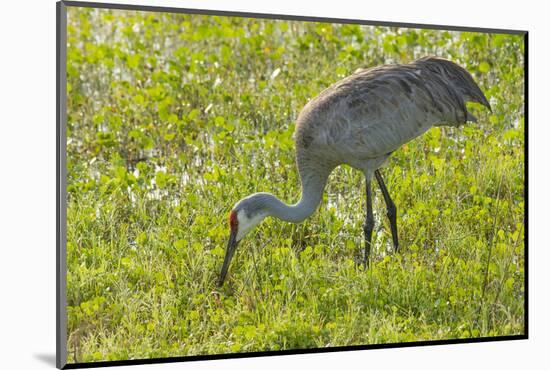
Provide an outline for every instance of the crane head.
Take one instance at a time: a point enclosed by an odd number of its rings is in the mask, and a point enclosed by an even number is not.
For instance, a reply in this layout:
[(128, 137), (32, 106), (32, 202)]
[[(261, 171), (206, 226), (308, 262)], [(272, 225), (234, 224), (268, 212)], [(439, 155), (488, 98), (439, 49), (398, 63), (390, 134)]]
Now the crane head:
[(222, 286), (224, 282), (230, 263), (240, 240), (245, 236), (258, 224), (267, 216), (267, 212), (264, 210), (261, 193), (259, 193), (243, 199), (236, 204), (229, 214), (229, 218), (230, 234), (221, 271), (218, 282), (218, 286)]

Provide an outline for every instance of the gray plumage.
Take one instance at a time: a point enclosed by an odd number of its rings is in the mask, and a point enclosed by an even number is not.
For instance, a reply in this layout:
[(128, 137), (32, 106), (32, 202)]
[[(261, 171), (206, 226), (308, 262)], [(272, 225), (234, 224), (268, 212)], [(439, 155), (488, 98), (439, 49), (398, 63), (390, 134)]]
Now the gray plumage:
[[(309, 102), (300, 113), (297, 120), (295, 135), (296, 147), (296, 161), (302, 185), (302, 196), (298, 203), (288, 206), (269, 193), (256, 193), (238, 202), (232, 212), (237, 220), (236, 230), (232, 230), (234, 245), (266, 216), (273, 216), (285, 221), (300, 222), (312, 214), (320, 202), (327, 179), (333, 169), (339, 165), (345, 164), (364, 172), (367, 184), (367, 218), (365, 226), (366, 256), (369, 249), (373, 222), (370, 196), (370, 183), (375, 173), (384, 194), (392, 227), (392, 236), (397, 249), (397, 227), (395, 221), (395, 206), (391, 200), (378, 170), (393, 152), (401, 146), (422, 134), (432, 127), (442, 125), (457, 126), (476, 119), (466, 108), (466, 101), (473, 101), (490, 108), (488, 101), (469, 73), (457, 64), (438, 57), (425, 57), (408, 64), (396, 65), (387, 65), (359, 71), (330, 86)], [(234, 249), (228, 247), (220, 280), (222, 284)]]

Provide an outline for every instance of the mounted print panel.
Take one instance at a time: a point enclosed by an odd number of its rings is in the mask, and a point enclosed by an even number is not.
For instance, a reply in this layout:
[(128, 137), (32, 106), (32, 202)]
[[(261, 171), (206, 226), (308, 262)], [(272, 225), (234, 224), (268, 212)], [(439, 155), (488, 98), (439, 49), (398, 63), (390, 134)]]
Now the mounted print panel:
[(58, 367), (71, 367), (127, 364), (526, 338), (526, 64), (526, 32), (354, 21), (66, 2), (58, 4), (59, 136)]

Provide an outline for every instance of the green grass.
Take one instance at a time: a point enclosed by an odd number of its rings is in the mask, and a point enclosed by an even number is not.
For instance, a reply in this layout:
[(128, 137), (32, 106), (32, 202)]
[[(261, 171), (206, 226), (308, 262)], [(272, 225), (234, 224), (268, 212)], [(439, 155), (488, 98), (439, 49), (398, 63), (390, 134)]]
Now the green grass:
[[(68, 139), (67, 282), (69, 362), (127, 359), (511, 335), (524, 334), (524, 191), (523, 38), (519, 36), (282, 21), (68, 8)], [(471, 71), (493, 105), (493, 113), (473, 106), (480, 123), (457, 128), (435, 128), (396, 151), (382, 171), (397, 207), (401, 251), (394, 255), (382, 195), (376, 189), (374, 209), (376, 221), (371, 267), (366, 271), (357, 263), (363, 247), (364, 178), (349, 167), (339, 167), (331, 176), (320, 208), (305, 223), (294, 225), (269, 218), (239, 245), (225, 286), (215, 287), (229, 233), (227, 213), (239, 199), (255, 191), (270, 191), (290, 203), (299, 198), (299, 181), (294, 163), (293, 124), (302, 106), (324, 88), (361, 67), (412, 60), (430, 54), (451, 58)]]

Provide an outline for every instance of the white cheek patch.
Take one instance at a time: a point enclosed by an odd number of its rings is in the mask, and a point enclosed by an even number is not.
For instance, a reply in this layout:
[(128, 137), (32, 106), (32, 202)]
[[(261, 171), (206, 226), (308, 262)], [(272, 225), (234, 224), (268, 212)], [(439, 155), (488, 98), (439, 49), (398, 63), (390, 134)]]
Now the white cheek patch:
[(247, 217), (246, 213), (242, 210), (237, 213), (238, 225), (238, 229), (236, 239), (238, 241), (242, 239), (242, 238), (265, 218), (266, 214), (261, 212), (255, 215), (251, 218)]

